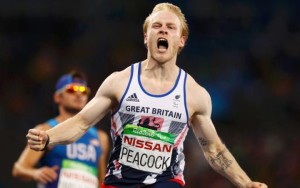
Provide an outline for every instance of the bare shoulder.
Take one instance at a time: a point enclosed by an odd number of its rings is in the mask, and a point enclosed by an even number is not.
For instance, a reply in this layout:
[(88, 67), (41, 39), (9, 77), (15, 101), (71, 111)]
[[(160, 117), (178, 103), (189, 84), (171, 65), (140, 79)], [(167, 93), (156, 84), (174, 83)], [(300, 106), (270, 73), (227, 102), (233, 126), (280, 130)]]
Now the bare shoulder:
[(110, 87), (118, 86), (124, 82), (128, 81), (130, 77), (131, 71), (130, 72), (130, 67), (127, 67), (127, 68), (121, 71), (118, 71), (114, 72), (107, 77), (104, 81), (102, 85), (106, 85)]
[(197, 113), (204, 113), (211, 110), (211, 98), (208, 92), (205, 88), (198, 84), (194, 78), (189, 75), (188, 74), (186, 86), (187, 98), (188, 107), (191, 113), (191, 115)]
[(125, 90), (130, 78), (131, 73), (131, 69), (132, 68), (128, 67), (122, 71), (114, 72), (107, 77), (103, 82), (99, 88), (98, 92), (97, 93), (104, 96), (108, 96), (110, 98), (119, 98), (119, 94), (120, 96)]
[(199, 96), (206, 98), (208, 97), (210, 100), (210, 96), (207, 90), (196, 82), (194, 78), (189, 75), (188, 74), (187, 81), (187, 85), (186, 83), (187, 88), (186, 88), (188, 92), (188, 95), (191, 95), (193, 97)]
[(127, 68), (121, 71), (117, 71), (112, 73), (109, 77), (110, 77), (111, 81), (118, 83), (123, 82), (128, 82), (129, 79), (131, 74), (131, 69), (132, 68), (128, 67)]

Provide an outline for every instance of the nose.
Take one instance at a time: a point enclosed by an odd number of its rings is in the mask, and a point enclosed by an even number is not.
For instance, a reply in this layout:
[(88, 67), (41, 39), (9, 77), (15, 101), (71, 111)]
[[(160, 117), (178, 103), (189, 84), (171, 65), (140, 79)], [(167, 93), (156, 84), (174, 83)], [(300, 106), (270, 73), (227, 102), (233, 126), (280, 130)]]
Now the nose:
[(162, 35), (168, 34), (168, 32), (163, 30), (161, 30), (160, 29), (159, 34), (164, 34)]
[(85, 94), (79, 91), (75, 91), (74, 94), (78, 96), (82, 96), (85, 95)]
[(161, 34), (167, 34), (168, 32), (166, 28), (167, 27), (161, 27), (160, 31), (158, 32)]

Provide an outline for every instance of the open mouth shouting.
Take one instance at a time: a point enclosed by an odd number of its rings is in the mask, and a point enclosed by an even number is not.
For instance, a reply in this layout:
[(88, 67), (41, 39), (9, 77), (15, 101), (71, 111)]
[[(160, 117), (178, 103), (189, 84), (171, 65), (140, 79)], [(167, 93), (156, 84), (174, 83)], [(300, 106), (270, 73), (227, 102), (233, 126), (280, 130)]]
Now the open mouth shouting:
[(158, 47), (159, 52), (163, 52), (167, 51), (168, 47), (168, 43), (167, 39), (163, 38), (158, 38), (157, 45), (157, 49)]

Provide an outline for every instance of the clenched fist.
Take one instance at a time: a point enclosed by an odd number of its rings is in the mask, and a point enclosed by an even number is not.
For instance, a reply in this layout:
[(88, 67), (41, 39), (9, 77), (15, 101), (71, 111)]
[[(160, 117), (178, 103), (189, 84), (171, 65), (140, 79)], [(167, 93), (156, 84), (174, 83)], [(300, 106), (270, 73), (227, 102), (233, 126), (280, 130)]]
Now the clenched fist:
[(28, 144), (30, 148), (36, 151), (40, 151), (45, 150), (49, 143), (49, 137), (46, 132), (46, 131), (35, 129), (30, 129), (28, 132), (28, 134), (26, 136)]

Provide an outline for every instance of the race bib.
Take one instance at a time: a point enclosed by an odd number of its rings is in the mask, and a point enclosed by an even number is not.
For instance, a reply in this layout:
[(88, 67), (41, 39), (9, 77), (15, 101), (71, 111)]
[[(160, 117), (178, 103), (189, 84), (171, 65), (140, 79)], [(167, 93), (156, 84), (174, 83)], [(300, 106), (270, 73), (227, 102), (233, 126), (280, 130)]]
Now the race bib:
[(59, 177), (58, 188), (97, 188), (98, 186), (97, 169), (84, 164), (79, 162), (68, 160), (64, 160), (62, 164), (62, 166)]
[(164, 171), (170, 166), (172, 153), (174, 144), (175, 136), (174, 134), (157, 131), (138, 126), (127, 124), (124, 129), (123, 136), (122, 145), (119, 160), (120, 163), (131, 167), (139, 170), (161, 174)]

